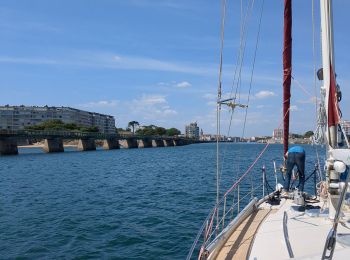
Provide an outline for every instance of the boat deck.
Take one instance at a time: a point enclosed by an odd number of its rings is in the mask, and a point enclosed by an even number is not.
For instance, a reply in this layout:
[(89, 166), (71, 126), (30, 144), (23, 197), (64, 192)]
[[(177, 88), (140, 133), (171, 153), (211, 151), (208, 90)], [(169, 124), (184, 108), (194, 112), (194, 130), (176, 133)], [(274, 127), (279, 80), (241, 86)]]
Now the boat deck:
[(231, 259), (248, 259), (250, 249), (256, 233), (260, 225), (266, 217), (273, 209), (260, 209), (251, 214), (246, 220), (242, 222), (238, 228), (234, 231), (225, 244), (221, 249), (216, 259), (222, 260)]
[[(283, 199), (278, 209), (274, 214), (270, 214), (264, 219), (257, 232), (250, 252), (249, 259), (290, 259), (283, 231), (283, 216), (285, 211), (288, 216), (287, 226), (291, 248), (296, 259), (320, 259), (322, 255), (323, 250), (328, 233), (332, 226), (332, 221), (325, 216), (312, 217), (305, 213), (295, 210), (297, 206), (290, 200)], [(333, 259), (343, 259), (340, 255), (347, 251), (349, 255), (349, 247), (342, 245), (337, 241), (335, 252)], [(338, 233), (345, 233), (350, 234), (349, 229), (339, 224), (338, 229)], [(263, 204), (261, 209), (265, 210), (270, 206), (267, 204)], [(235, 258), (236, 259), (246, 259), (247, 257)]]

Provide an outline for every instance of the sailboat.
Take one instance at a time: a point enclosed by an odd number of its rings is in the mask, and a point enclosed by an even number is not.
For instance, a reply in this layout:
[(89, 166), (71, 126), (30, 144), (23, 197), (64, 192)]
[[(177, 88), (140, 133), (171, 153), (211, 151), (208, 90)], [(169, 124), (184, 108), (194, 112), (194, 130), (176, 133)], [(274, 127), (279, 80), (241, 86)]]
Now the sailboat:
[[(274, 161), (274, 175), (276, 179), (276, 184), (272, 192), (265, 194), (265, 187), (267, 187), (267, 173), (264, 166), (262, 170), (263, 180), (261, 187), (264, 195), (260, 198), (252, 197), (242, 210), (239, 206), (233, 218), (233, 212), (244, 198), (249, 198), (251, 191), (244, 195), (240, 194), (239, 187), (265, 151), (268, 145), (267, 143), (258, 156), (247, 169), (232, 185), (226, 192), (220, 194), (219, 189), (220, 160), (219, 155), (219, 141), (217, 141), (217, 195), (215, 205), (206, 218), (197, 235), (188, 254), (187, 259), (333, 259), (350, 259), (350, 227), (349, 188), (350, 146), (341, 124), (341, 115), (339, 105), (341, 93), (336, 81), (334, 52), (332, 0), (320, 0), (321, 37), (322, 51), (322, 68), (315, 73), (322, 84), (320, 94), (317, 130), (314, 137), (314, 142), (323, 144), (326, 150), (326, 157), (324, 170), (317, 164), (313, 173), (315, 196), (295, 190), (286, 197), (281, 196), (282, 185), (278, 183), (277, 178), (278, 170)], [(288, 150), (290, 99), (290, 91), (292, 75), (292, 0), (284, 0), (283, 90), (284, 152), (282, 158)], [(222, 54), (222, 43), (217, 105), (218, 140), (220, 135), (220, 110), (223, 105), (227, 105), (233, 109), (241, 108), (246, 110), (248, 105), (236, 103), (236, 98), (222, 99), (221, 86)], [(226, 0), (223, 0), (223, 15), (221, 32), (222, 42), (224, 37), (225, 9)], [(321, 178), (321, 173), (325, 174), (325, 179)], [(320, 179), (316, 182), (317, 173)]]

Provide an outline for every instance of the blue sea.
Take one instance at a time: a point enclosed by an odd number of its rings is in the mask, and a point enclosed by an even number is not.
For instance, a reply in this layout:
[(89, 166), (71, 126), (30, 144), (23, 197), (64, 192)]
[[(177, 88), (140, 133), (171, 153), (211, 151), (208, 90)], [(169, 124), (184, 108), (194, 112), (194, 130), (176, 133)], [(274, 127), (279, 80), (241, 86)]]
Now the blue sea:
[[(214, 206), (216, 195), (216, 187), (215, 144), (194, 144), (189, 146), (137, 149), (124, 149), (108, 151), (100, 150), (88, 152), (79, 152), (70, 147), (65, 153), (45, 154), (39, 149), (20, 149), (20, 155), (0, 157), (0, 258), (55, 259), (59, 258), (96, 259), (104, 258), (121, 259), (184, 259), (187, 254), (198, 231), (209, 211)], [(221, 182), (222, 190), (227, 189), (239, 175), (245, 171), (263, 148), (265, 144), (255, 144), (223, 143), (222, 148), (222, 171)], [(266, 166), (267, 177), (270, 183), (274, 182), (272, 161), (277, 159), (277, 165), (282, 163), (282, 145), (271, 144), (246, 179), (242, 189), (242, 194), (252, 185), (262, 185), (262, 165)], [(316, 158), (314, 146), (305, 145), (307, 166), (306, 176), (313, 171)], [(324, 159), (324, 149), (318, 147), (322, 163)], [(261, 189), (254, 195), (261, 196)]]

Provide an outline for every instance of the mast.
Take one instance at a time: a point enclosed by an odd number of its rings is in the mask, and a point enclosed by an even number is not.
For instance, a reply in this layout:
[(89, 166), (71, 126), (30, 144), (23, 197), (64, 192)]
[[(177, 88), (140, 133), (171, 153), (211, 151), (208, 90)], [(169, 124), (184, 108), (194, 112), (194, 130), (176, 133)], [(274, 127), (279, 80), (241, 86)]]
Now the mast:
[(338, 125), (340, 120), (339, 113), (337, 96), (335, 72), (334, 44), (333, 27), (332, 0), (320, 0), (321, 14), (322, 55), (323, 71), (323, 88), (325, 91), (325, 106), (327, 117), (327, 127), (326, 133), (328, 148), (337, 148), (337, 133)]
[(291, 90), (290, 92), (291, 84), (292, 62), (292, 0), (284, 0), (284, 29), (283, 52), (283, 118), (284, 126), (283, 133), (284, 157), (288, 150), (289, 125), (289, 114), (290, 104)]

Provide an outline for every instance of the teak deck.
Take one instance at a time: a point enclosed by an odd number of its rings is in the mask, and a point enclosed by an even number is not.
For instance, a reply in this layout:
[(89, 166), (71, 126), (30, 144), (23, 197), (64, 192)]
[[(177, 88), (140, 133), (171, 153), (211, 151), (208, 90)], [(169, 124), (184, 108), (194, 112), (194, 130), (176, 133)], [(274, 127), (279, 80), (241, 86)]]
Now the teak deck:
[(240, 224), (240, 225), (233, 233), (222, 248), (218, 255), (216, 259), (220, 260), (239, 259), (247, 259), (249, 256), (250, 248), (259, 227), (262, 222), (265, 218), (271, 211), (271, 209), (260, 209), (248, 216), (246, 220)]

